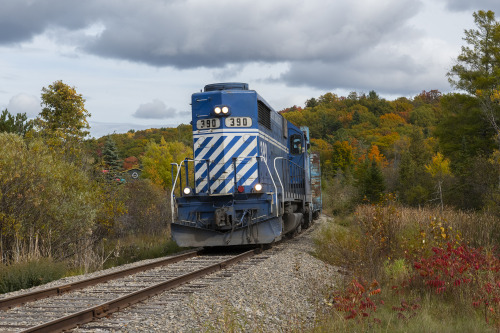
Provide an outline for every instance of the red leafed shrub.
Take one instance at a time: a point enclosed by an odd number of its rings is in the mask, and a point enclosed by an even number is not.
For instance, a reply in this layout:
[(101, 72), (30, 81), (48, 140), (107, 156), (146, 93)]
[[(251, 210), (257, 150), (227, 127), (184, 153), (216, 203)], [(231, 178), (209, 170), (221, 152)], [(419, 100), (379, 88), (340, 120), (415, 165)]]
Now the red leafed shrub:
[[(381, 290), (377, 281), (374, 281), (369, 285), (361, 280), (353, 279), (345, 290), (338, 291), (333, 294), (333, 302), (332, 306), (336, 311), (345, 312), (345, 319), (355, 319), (362, 320), (368, 317), (373, 313), (376, 312), (377, 306), (376, 304), (383, 304), (383, 301), (374, 298), (376, 295), (380, 294)], [(374, 323), (380, 323), (380, 319), (373, 318)]]
[(427, 258), (421, 258), (415, 261), (413, 265), (415, 272), (409, 284), (414, 286), (420, 282), (435, 293), (449, 296), (458, 295), (465, 295), (466, 300), (470, 301), (474, 307), (484, 306), (486, 322), (493, 318), (496, 323), (500, 323), (500, 259), (498, 255), (493, 252), (489, 252), (481, 248), (473, 248), (466, 245), (454, 246), (449, 242), (445, 248), (432, 248), (433, 254)]

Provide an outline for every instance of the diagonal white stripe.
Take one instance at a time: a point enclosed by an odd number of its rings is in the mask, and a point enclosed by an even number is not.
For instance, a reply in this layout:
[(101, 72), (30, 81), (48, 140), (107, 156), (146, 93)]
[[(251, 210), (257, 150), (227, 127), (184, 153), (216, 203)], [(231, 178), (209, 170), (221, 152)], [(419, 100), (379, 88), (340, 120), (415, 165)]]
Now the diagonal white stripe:
[[(257, 143), (255, 139), (249, 146), (245, 148), (245, 149), (240, 155), (242, 158), (237, 159), (237, 168), (243, 161), (247, 161), (246, 164), (245, 168), (250, 167), (254, 165), (256, 162), (255, 160), (252, 164), (252, 160), (254, 159), (250, 160), (242, 157), (247, 157), (249, 153), (257, 147)], [(231, 179), (233, 176), (232, 174), (234, 170), (231, 164), (231, 167), (226, 170), (228, 171), (227, 175), (231, 175)], [(219, 184), (218, 184), (213, 183), (211, 187), (211, 191), (215, 191)], [(232, 154), (233, 155), (235, 150), (231, 151), (227, 154), (226, 154), (224, 159), (227, 157), (232, 158)], [(222, 189), (220, 193), (226, 193), (228, 192), (222, 192), (225, 191), (228, 187), (230, 188), (230, 184), (228, 184)], [(224, 177), (220, 179), (225, 179), (229, 177)], [(245, 174), (243, 173), (239, 172), (238, 174)]]
[[(233, 145), (229, 151), (225, 153), (223, 157), (215, 167), (211, 169), (211, 174), (216, 174), (222, 168), (224, 164), (232, 158), (234, 153), (243, 145), (244, 141), (242, 137)], [(228, 171), (232, 171), (232, 163), (231, 166), (226, 170)], [(234, 136), (230, 136), (232, 140), (236, 136), (232, 135)], [(229, 140), (228, 143), (230, 142)]]
[(258, 176), (258, 170), (259, 169), (255, 170), (253, 174), (245, 181), (243, 185), (247, 186), (252, 184)]
[[(212, 149), (213, 145), (219, 140), (220, 136), (213, 136), (211, 140), (207, 145), (195, 158), (200, 159), (208, 159), (212, 160), (214, 155), (217, 157), (224, 148), (224, 143), (226, 142), (227, 138), (227, 137), (223, 140), (222, 144), (209, 156), (207, 156), (208, 152)], [(196, 179), (200, 178), (203, 173), (206, 169), (207, 166), (205, 161), (200, 169), (196, 172)]]

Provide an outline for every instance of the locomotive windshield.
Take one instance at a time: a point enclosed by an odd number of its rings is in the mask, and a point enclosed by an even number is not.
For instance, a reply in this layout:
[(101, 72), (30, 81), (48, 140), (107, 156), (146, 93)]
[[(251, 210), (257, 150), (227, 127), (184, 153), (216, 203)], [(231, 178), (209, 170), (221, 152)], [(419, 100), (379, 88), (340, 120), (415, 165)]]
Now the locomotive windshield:
[(291, 148), (290, 153), (293, 155), (298, 155), (302, 153), (302, 140), (301, 135), (297, 134), (295, 134), (290, 137), (290, 146)]

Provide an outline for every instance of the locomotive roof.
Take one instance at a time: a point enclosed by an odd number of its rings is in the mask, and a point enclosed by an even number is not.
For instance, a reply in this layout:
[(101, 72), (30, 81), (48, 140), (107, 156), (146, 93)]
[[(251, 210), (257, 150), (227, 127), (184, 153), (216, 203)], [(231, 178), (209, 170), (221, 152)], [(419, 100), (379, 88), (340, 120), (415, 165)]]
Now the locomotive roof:
[(214, 91), (221, 90), (249, 90), (249, 87), (247, 83), (229, 82), (227, 83), (217, 83), (206, 85), (204, 88), (204, 92)]

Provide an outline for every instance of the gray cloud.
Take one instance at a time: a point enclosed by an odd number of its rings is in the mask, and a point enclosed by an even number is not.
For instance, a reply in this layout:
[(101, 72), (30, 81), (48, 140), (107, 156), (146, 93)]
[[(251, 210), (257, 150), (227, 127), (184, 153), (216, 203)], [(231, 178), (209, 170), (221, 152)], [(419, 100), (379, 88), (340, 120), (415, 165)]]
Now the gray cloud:
[(141, 104), (137, 110), (133, 115), (133, 117), (145, 119), (159, 119), (172, 118), (176, 116), (177, 112), (172, 108), (167, 108), (164, 102), (157, 99), (153, 100), (155, 101), (149, 103)]
[(64, 27), (71, 30), (84, 28), (89, 24), (94, 21), (94, 10), (97, 11), (98, 7), (89, 2), (58, 0), (32, 1), (31, 0), (4, 0), (2, 4), (0, 12), (0, 44), (4, 44), (17, 43), (29, 40), (35, 36), (43, 33), (46, 29), (56, 26)]
[(467, 0), (440, 0), (445, 3), (447, 8), (454, 11), (467, 11), (490, 10), (494, 11), (498, 15), (500, 15), (500, 2), (497, 0), (477, 0), (473, 1)]
[(347, 63), (330, 64), (319, 62), (309, 63), (294, 63), (288, 72), (282, 75), (281, 79), (291, 86), (311, 86), (319, 89), (326, 90), (344, 89), (351, 91), (358, 91), (367, 92), (374, 89), (377, 93), (388, 94), (395, 94), (412, 95), (419, 92), (424, 89), (428, 90), (435, 89), (442, 91), (446, 90), (448, 86), (446, 79), (440, 76), (429, 77), (428, 71), (421, 68), (408, 56), (401, 56), (392, 58), (384, 64), (369, 66), (359, 66), (359, 63), (351, 66)]
[[(422, 1), (408, 0), (369, 0), (351, 1), (293, 0), (283, 1), (251, 0), (233, 1), (227, 0), (190, 2), (182, 0), (164, 1), (151, 0), (107, 1), (90, 0), (86, 1), (50, 0), (45, 1), (7, 0), (7, 10), (2, 9), (0, 16), (0, 43), (21, 42), (43, 33), (63, 44), (75, 45), (77, 50), (102, 57), (131, 61), (159, 67), (168, 66), (184, 69), (201, 67), (216, 68), (215, 77), (227, 77), (238, 75), (245, 64), (258, 62), (271, 64), (289, 63), (289, 70), (276, 79), (292, 86), (308, 86), (324, 89), (339, 88), (394, 93), (427, 89), (421, 85), (430, 81), (442, 88), (442, 83), (448, 86), (444, 77), (444, 70), (438, 66), (421, 65), (420, 57), (432, 57), (432, 51), (414, 47), (424, 36), (407, 23), (422, 8)], [(183, 116), (160, 101), (140, 105), (133, 117), (149, 119), (163, 119), (172, 115)], [(442, 0), (451, 8), (457, 9), (465, 6), (465, 1)], [(98, 33), (87, 35), (83, 30), (96, 25), (100, 26)], [(494, 4), (493, 1), (483, 0), (475, 3), (483, 5)]]
[[(84, 1), (48, 0), (43, 2), (23, 0), (7, 0), (7, 5), (2, 7), (0, 18), (0, 44), (24, 41), (55, 27), (64, 28), (60, 31), (60, 39), (66, 41), (68, 34), (81, 49), (100, 56), (140, 62), (156, 66), (174, 66), (179, 68), (222, 67), (229, 63), (243, 63), (251, 61), (275, 62), (290, 61), (342, 60), (350, 57), (355, 50), (373, 47), (389, 33), (403, 25), (405, 21), (416, 13), (421, 5), (420, 1), (406, 0), (380, 0), (375, 8), (371, 0), (337, 2), (291, 0), (283, 1), (253, 0), (237, 1), (221, 0), (218, 5), (208, 2), (168, 1), (145, 0), (141, 1), (103, 1), (94, 0)], [(102, 24), (104, 29), (98, 36), (76, 37), (70, 31), (81, 29), (97, 23)]]
[(21, 93), (11, 98), (7, 107), (8, 111), (12, 114), (23, 113), (27, 114), (28, 118), (32, 118), (37, 116), (41, 111), (40, 101), (37, 97), (30, 95)]
[(221, 67), (229, 63), (243, 63), (251, 61), (274, 62), (287, 61), (342, 60), (350, 57), (355, 50), (373, 47), (387, 34), (398, 28), (419, 9), (420, 2), (408, 0), (382, 0), (375, 9), (369, 0), (354, 2), (327, 2), (316, 0), (305, 1), (298, 0), (274, 2), (263, 0), (237, 2), (222, 1), (221, 5), (215, 6), (210, 2), (184, 2), (172, 4), (149, 1), (122, 6), (114, 16), (107, 17), (104, 23), (106, 28), (99, 37), (89, 41), (83, 48), (88, 52), (102, 56), (141, 62), (156, 66), (174, 66), (179, 68), (210, 67)]

